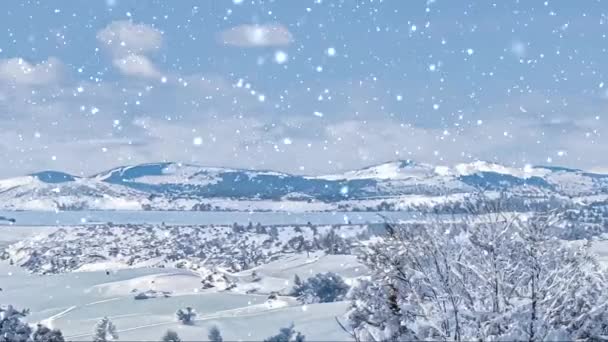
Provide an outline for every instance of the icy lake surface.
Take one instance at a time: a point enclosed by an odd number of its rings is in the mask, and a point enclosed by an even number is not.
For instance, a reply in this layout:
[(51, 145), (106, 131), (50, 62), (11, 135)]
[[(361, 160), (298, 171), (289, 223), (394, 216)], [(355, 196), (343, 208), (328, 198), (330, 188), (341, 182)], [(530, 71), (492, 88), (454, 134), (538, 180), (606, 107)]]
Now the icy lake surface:
[[(384, 222), (386, 218), (393, 220), (408, 219), (413, 218), (415, 214), (410, 212), (326, 212), (304, 213), (274, 212), (205, 212), (183, 211), (62, 211), (58, 212), (48, 211), (0, 211), (0, 217), (7, 219), (14, 219), (16, 224), (20, 226), (76, 225), (86, 223), (102, 223), (111, 222), (117, 224), (157, 224), (161, 223), (183, 225), (206, 224), (231, 224), (235, 222), (240, 224), (259, 223), (266, 225), (301, 224), (339, 224), (350, 223), (355, 224)], [(0, 220), (0, 225), (10, 223), (6, 220)]]

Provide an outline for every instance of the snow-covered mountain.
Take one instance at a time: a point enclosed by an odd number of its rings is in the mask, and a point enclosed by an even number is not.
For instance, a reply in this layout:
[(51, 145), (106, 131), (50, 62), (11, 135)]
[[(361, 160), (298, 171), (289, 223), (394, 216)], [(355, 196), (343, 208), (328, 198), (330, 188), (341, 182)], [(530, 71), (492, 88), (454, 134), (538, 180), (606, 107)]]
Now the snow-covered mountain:
[(420, 203), (428, 200), (438, 204), (441, 198), (455, 198), (482, 189), (488, 191), (505, 191), (522, 197), (553, 197), (586, 202), (605, 201), (608, 196), (608, 175), (590, 173), (580, 170), (555, 167), (531, 166), (516, 168), (481, 161), (448, 167), (417, 163), (408, 160), (391, 162), (339, 174), (312, 177), (268, 171), (208, 167), (179, 163), (153, 163), (115, 168), (89, 177), (79, 177), (56, 171), (47, 171), (0, 181), (0, 208), (11, 210), (76, 210), (80, 209), (121, 210), (287, 210), (299, 207), (303, 210), (372, 209), (382, 203), (407, 203)]

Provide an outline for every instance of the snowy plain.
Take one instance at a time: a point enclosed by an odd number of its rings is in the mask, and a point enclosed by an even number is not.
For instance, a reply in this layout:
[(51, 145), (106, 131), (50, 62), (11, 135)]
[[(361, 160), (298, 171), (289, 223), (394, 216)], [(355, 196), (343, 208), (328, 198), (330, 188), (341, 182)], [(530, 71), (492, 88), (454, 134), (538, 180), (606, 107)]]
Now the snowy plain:
[[(230, 273), (229, 276), (239, 278), (239, 285), (234, 291), (226, 292), (216, 289), (201, 290), (201, 277), (194, 272), (182, 269), (154, 268), (112, 269), (112, 264), (81, 272), (41, 275), (28, 273), (25, 269), (11, 265), (6, 261), (0, 262), (0, 302), (11, 303), (18, 308), (28, 308), (32, 311), (26, 320), (32, 324), (42, 322), (48, 326), (61, 329), (68, 340), (91, 340), (94, 324), (105, 315), (117, 325), (120, 340), (158, 340), (168, 328), (174, 330), (185, 340), (205, 340), (210, 327), (217, 324), (226, 340), (260, 340), (276, 333), (279, 328), (294, 323), (297, 329), (306, 335), (308, 340), (349, 340), (348, 336), (337, 325), (335, 318), (343, 315), (347, 307), (347, 302), (301, 305), (293, 297), (281, 296), (269, 301), (268, 296), (272, 291), (283, 292), (289, 288), (295, 273), (304, 278), (322, 272), (332, 271), (342, 275), (348, 283), (357, 277), (365, 275), (365, 270), (352, 255), (328, 255), (318, 252), (309, 254), (298, 254), (238, 273)], [(50, 227), (3, 226), (0, 243), (4, 245), (41, 234), (48, 234), (57, 228)], [(192, 306), (198, 314), (193, 325), (182, 325), (175, 320), (175, 310)], [(134, 299), (134, 291), (171, 291), (170, 298)], [(254, 270), (262, 279), (259, 283), (247, 282)], [(258, 288), (257, 294), (247, 293), (253, 286)]]
[[(334, 272), (341, 275), (347, 283), (354, 283), (357, 278), (367, 276), (367, 271), (353, 255), (326, 255), (322, 250), (310, 253), (292, 254), (240, 272), (221, 271), (230, 278), (238, 280), (236, 288), (226, 292), (221, 288), (201, 289), (201, 274), (187, 269), (149, 267), (143, 264), (128, 268), (123, 264), (109, 262), (88, 264), (73, 272), (43, 275), (30, 273), (24, 268), (12, 265), (6, 260), (0, 261), (0, 302), (32, 310), (26, 320), (32, 324), (40, 322), (50, 327), (61, 329), (68, 340), (83, 341), (91, 340), (94, 326), (102, 317), (108, 316), (117, 327), (120, 340), (158, 340), (169, 329), (176, 331), (183, 340), (206, 340), (209, 328), (215, 325), (219, 327), (225, 339), (246, 341), (261, 340), (276, 333), (279, 328), (293, 324), (311, 341), (343, 341), (352, 339), (335, 322), (344, 315), (349, 305), (346, 301), (331, 303), (302, 305), (293, 297), (285, 296), (291, 287), (295, 274), (304, 279), (317, 273)], [(88, 222), (106, 220), (118, 223), (131, 221), (146, 222), (158, 218), (160, 223), (183, 225), (195, 222), (199, 224), (230, 224), (235, 221), (241, 224), (254, 223), (303, 225), (310, 220), (314, 224), (343, 224), (347, 221), (358, 222), (382, 222), (382, 213), (317, 213), (301, 214), (273, 213), (125, 212), (88, 212), (18, 212), (0, 213), (17, 218), (17, 225), (0, 224), (0, 246), (3, 250), (9, 245), (21, 241), (45, 236), (58, 230), (83, 227), (81, 218)], [(183, 325), (175, 320), (175, 310), (192, 306), (198, 314), (193, 325)], [(592, 249), (604, 266), (608, 266), (608, 240), (595, 240)], [(135, 294), (147, 291), (159, 293), (168, 292), (171, 296), (136, 300)], [(60, 217), (63, 221), (58, 225), (44, 217)], [(253, 281), (253, 271), (260, 277), (261, 281)], [(41, 219), (37, 225), (21, 225)], [(280, 293), (276, 299), (268, 299), (272, 293)], [(409, 215), (394, 217), (394, 219), (410, 219)]]

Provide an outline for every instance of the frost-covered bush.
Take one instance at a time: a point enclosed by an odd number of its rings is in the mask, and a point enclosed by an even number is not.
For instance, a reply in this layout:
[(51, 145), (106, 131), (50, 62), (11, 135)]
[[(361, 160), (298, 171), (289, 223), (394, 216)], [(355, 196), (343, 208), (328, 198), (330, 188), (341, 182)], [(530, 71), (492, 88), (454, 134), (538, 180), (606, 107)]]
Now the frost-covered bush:
[(371, 279), (362, 281), (348, 296), (353, 299), (347, 316), (352, 335), (359, 340), (524, 340), (531, 341), (554, 340), (593, 340), (608, 335), (608, 288), (603, 270), (587, 252), (587, 246), (572, 246), (554, 237), (550, 233), (558, 222), (554, 213), (546, 213), (527, 218), (501, 213), (484, 215), (484, 220), (467, 217), (450, 221), (439, 218), (429, 223), (389, 225), (386, 236), (369, 246), (361, 255), (361, 259), (371, 272)]
[(32, 330), (29, 325), (21, 320), (24, 317), (29, 313), (29, 310), (17, 310), (11, 305), (9, 305), (5, 308), (0, 308), (0, 342), (12, 342), (29, 341)]
[(305, 336), (299, 332), (294, 329), (294, 324), (292, 323), (289, 327), (281, 328), (278, 334), (270, 337), (264, 340), (264, 342), (305, 342)]
[(35, 342), (64, 342), (65, 340), (61, 331), (57, 329), (51, 329), (41, 324), (38, 324), (36, 329), (32, 335), (32, 340)]
[(350, 288), (338, 274), (331, 272), (326, 273), (320, 273), (302, 282), (297, 275), (294, 279), (294, 287), (292, 293), (302, 303), (308, 304), (315, 303), (324, 303), (338, 301), (342, 300)]
[(28, 341), (41, 342), (63, 342), (64, 340), (61, 330), (55, 329), (51, 329), (39, 323), (34, 331), (32, 329), (29, 325), (21, 320), (21, 319), (29, 314), (29, 310), (18, 310), (9, 304), (6, 308), (0, 308), (0, 342), (24, 342)]

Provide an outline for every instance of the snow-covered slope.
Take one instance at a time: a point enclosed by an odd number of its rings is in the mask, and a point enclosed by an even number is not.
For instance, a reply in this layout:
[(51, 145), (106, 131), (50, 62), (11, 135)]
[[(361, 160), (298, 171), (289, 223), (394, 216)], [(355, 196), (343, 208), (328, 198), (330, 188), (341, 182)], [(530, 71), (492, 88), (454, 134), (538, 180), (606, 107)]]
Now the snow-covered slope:
[[(12, 210), (76, 210), (80, 209), (181, 210), (266, 210), (270, 208), (291, 208), (298, 206), (304, 210), (341, 210), (373, 208), (378, 200), (391, 203), (416, 202), (437, 202), (436, 198), (470, 193), (481, 189), (492, 191), (506, 191), (519, 196), (553, 196), (568, 199), (573, 197), (580, 201), (604, 201), (608, 196), (608, 175), (594, 174), (579, 170), (554, 167), (532, 167), (517, 168), (481, 161), (451, 166), (436, 166), (408, 161), (391, 162), (339, 174), (311, 177), (274, 172), (199, 166), (179, 163), (154, 163), (120, 167), (88, 177), (78, 177), (56, 171), (47, 171), (0, 181), (0, 208)], [(369, 203), (362, 206), (353, 204)]]
[(331, 175), (316, 177), (321, 179), (336, 180), (341, 180), (346, 179), (350, 180), (359, 179), (398, 180), (411, 179), (422, 179), (433, 175), (434, 168), (430, 165), (426, 164), (418, 164), (411, 161), (396, 161), (367, 167), (359, 170), (349, 171), (342, 174)]

